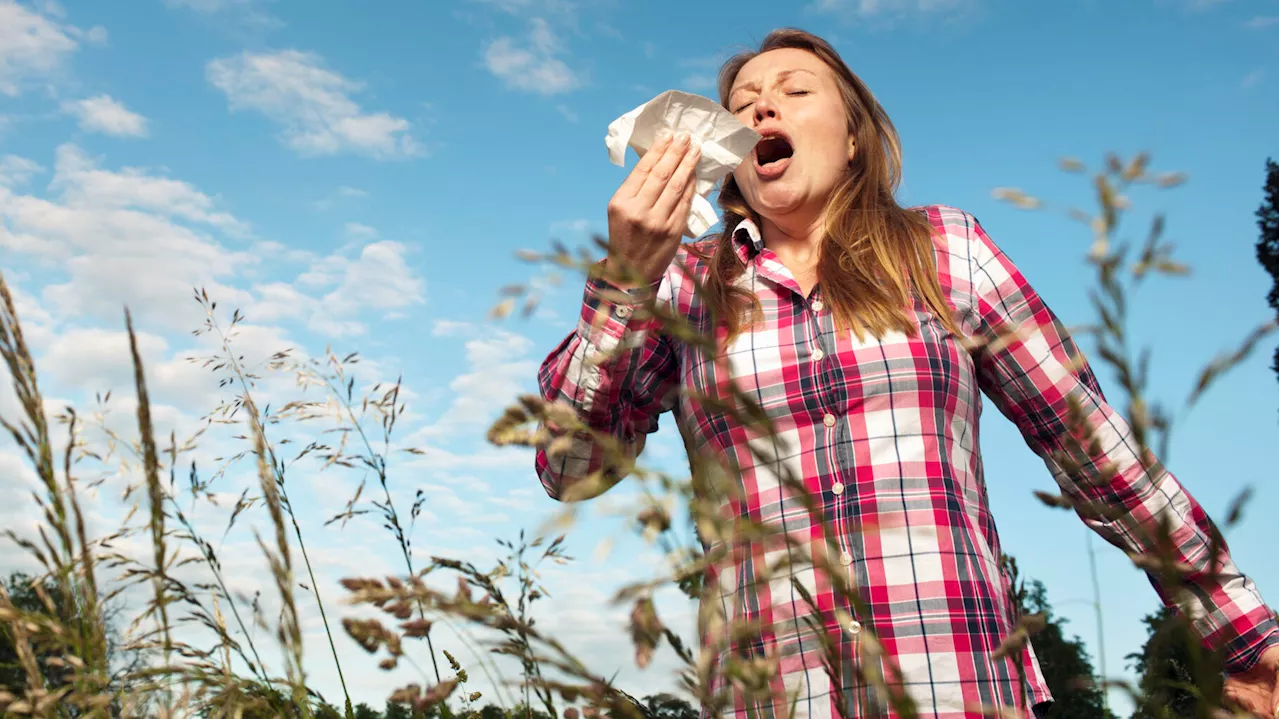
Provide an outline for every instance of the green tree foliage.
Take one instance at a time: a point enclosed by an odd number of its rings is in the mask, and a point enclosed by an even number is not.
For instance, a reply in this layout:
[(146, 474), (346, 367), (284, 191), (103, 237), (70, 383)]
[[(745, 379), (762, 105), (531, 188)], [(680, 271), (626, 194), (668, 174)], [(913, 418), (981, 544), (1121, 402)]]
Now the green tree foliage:
[(666, 693), (658, 693), (660, 694), (645, 696), (643, 703), (648, 712), (649, 719), (698, 719), (699, 711), (687, 701), (677, 696)]
[[(16, 689), (27, 685), (27, 677), (19, 664), (17, 651), (9, 624), (0, 624), (0, 687)], [(29, 576), (22, 573), (15, 572), (3, 583), (15, 607), (21, 611), (43, 613), (47, 611), (43, 605)], [(58, 674), (42, 661), (42, 652), (36, 647), (37, 660), (39, 661), (46, 686), (57, 686), (60, 682)], [(49, 598), (56, 603), (60, 602), (58, 588), (54, 582), (45, 582), (43, 588)]]
[(404, 704), (388, 700), (386, 706), (384, 714), (385, 719), (412, 719), (412, 713), (409, 707)]
[(1140, 677), (1138, 688), (1144, 702), (1134, 712), (1131, 719), (1197, 719), (1209, 715), (1209, 709), (1198, 700), (1202, 696), (1216, 700), (1222, 689), (1223, 666), (1221, 657), (1204, 649), (1186, 622), (1175, 610), (1163, 606), (1142, 619), (1149, 633), (1141, 651), (1127, 655), (1132, 671)]
[(1083, 641), (1075, 636), (1067, 638), (1064, 628), (1068, 620), (1053, 613), (1044, 585), (1035, 578), (1020, 582), (1016, 562), (1012, 557), (1004, 556), (1004, 565), (1014, 579), (1015, 598), (1024, 615), (1043, 615), (1045, 622), (1044, 627), (1031, 635), (1031, 644), (1055, 702), (1048, 715), (1051, 719), (1115, 719), (1115, 715), (1107, 708), (1103, 692), (1095, 683), (1095, 671)]
[[(2, 582), (13, 605), (18, 611), (52, 617), (74, 616), (76, 611), (69, 608), (57, 582), (49, 579), (39, 583), (39, 591), (33, 577), (21, 572), (14, 572)], [(142, 665), (147, 656), (142, 652), (125, 646), (118, 627), (119, 604), (103, 602), (103, 620), (106, 626), (108, 660), (112, 671), (110, 682), (113, 690), (124, 690), (125, 677)], [(27, 677), (19, 662), (11, 625), (0, 622), (0, 689), (7, 689), (17, 695), (28, 685)], [(32, 647), (46, 687), (53, 689), (63, 685), (66, 681), (63, 671), (48, 663), (48, 659), (61, 656), (62, 652), (46, 647), (35, 641)], [(111, 708), (118, 710), (120, 705), (114, 701)]]
[[(1278, 210), (1277, 187), (1277, 163), (1269, 158), (1267, 162), (1267, 176), (1264, 188), (1264, 200), (1255, 213), (1260, 234), (1255, 246), (1258, 261), (1271, 277), (1272, 285), (1268, 295), (1268, 304), (1273, 310), (1277, 309), (1277, 303), (1280, 286), (1277, 279), (1278, 251)], [(1273, 357), (1272, 370), (1280, 376), (1280, 347)]]

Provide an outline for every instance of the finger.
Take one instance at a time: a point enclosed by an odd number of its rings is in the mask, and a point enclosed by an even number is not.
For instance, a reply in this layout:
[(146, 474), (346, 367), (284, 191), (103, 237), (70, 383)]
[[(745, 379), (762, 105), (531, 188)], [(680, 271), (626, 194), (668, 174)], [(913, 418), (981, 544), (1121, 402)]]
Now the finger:
[(674, 138), (670, 132), (660, 134), (656, 141), (638, 162), (636, 166), (623, 182), (618, 191), (620, 197), (631, 198), (637, 194), (645, 182), (656, 163), (660, 160), (667, 148), (671, 145)]
[(664, 189), (670, 181), (690, 146), (690, 142), (687, 134), (681, 133), (666, 149), (645, 180), (635, 198), (641, 202), (647, 207), (653, 207)]
[[(655, 203), (654, 209), (659, 217), (669, 217), (674, 213), (678, 212), (682, 203), (686, 197), (691, 198), (691, 192), (696, 188), (696, 180), (695, 176), (697, 164), (700, 158), (700, 150), (695, 146), (686, 153), (664, 189)], [(686, 205), (682, 214), (687, 215), (688, 209)]]
[(682, 237), (687, 227), (692, 201), (695, 194), (696, 186), (695, 182), (690, 181), (678, 203), (671, 219), (672, 224), (675, 230), (679, 232)]

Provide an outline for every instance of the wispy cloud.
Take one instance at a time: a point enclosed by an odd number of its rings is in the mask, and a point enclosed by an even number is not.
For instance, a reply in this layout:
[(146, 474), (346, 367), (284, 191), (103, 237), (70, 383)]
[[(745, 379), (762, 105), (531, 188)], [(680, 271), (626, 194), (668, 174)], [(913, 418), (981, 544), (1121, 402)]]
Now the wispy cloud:
[(915, 14), (924, 14), (952, 12), (964, 9), (970, 4), (971, 0), (817, 0), (812, 7), (815, 11), (834, 13), (851, 13), (863, 18), (882, 18)]
[(272, 53), (245, 53), (211, 61), (206, 68), (209, 81), (226, 95), (232, 111), (256, 110), (284, 127), (280, 140), (288, 147), (304, 156), (334, 155), (348, 152), (381, 159), (405, 158), (422, 154), (422, 147), (410, 133), (410, 121), (386, 112), (366, 113), (350, 95), (363, 88), (363, 84), (326, 68), (318, 54), (286, 50)]
[(530, 354), (536, 345), (527, 337), (503, 330), (480, 333), (473, 327), (458, 323), (437, 323), (434, 329), (436, 336), (472, 336), (465, 344), (468, 371), (454, 378), (448, 386), (455, 394), (453, 401), (434, 424), (424, 428), (414, 435), (415, 439), (436, 439), (459, 436), (478, 431), (497, 418), (514, 397), (527, 390), (527, 383), (536, 375), (537, 363)]
[(18, 187), (24, 185), (35, 175), (43, 172), (44, 168), (34, 161), (14, 155), (6, 155), (0, 158), (0, 187)]
[(32, 9), (13, 0), (0, 0), (0, 95), (17, 96), (28, 82), (50, 78), (61, 71), (67, 58), (79, 48), (79, 39), (98, 44), (106, 42), (107, 32), (101, 26), (85, 30), (61, 22), (64, 12), (56, 4), (45, 4), (40, 10)]
[(343, 200), (364, 198), (368, 196), (368, 192), (358, 188), (343, 185), (338, 187), (326, 197), (319, 200), (314, 203), (315, 208), (322, 211), (327, 211)]
[(344, 225), (344, 232), (354, 240), (363, 240), (365, 241), (374, 239), (378, 237), (378, 233), (376, 229), (370, 226), (356, 222), (349, 222)]
[(555, 95), (571, 91), (583, 84), (580, 75), (557, 56), (565, 53), (561, 42), (548, 22), (540, 17), (530, 20), (530, 31), (524, 42), (508, 36), (500, 37), (489, 44), (484, 51), (485, 67), (511, 89), (545, 95)]
[[(221, 301), (244, 306), (252, 300), (250, 294), (227, 284), (232, 274), (257, 261), (252, 254), (230, 250), (213, 238), (219, 233), (243, 235), (248, 225), (219, 208), (217, 200), (187, 183), (135, 168), (107, 169), (78, 146), (67, 144), (57, 148), (49, 198), (0, 189), (0, 244), (10, 256), (38, 265), (61, 268), (62, 280), (44, 285), (40, 298), (52, 312), (85, 321), (95, 317), (118, 324), (122, 306), (130, 307), (140, 325), (186, 331), (199, 324), (203, 315), (190, 299), (192, 287), (204, 287)], [(9, 160), (4, 164), (30, 176), (35, 163)]]
[(680, 68), (685, 68), (688, 73), (684, 78), (682, 82), (685, 88), (697, 92), (704, 92), (716, 89), (719, 70), (724, 63), (734, 52), (727, 50), (714, 53), (680, 59), (677, 63)]
[(121, 102), (104, 93), (96, 96), (79, 100), (67, 101), (62, 104), (63, 111), (78, 118), (80, 129), (117, 137), (145, 137), (149, 134), (148, 120), (140, 114), (131, 111)]
[(1254, 29), (1263, 29), (1275, 27), (1280, 19), (1276, 16), (1255, 16), (1245, 23), (1247, 28)]
[(358, 256), (351, 258), (341, 254), (334, 254), (317, 262), (299, 278), (299, 284), (325, 292), (316, 302), (300, 295), (288, 301), (302, 308), (310, 307), (309, 329), (331, 336), (360, 334), (364, 332), (363, 324), (353, 321), (364, 310), (392, 311), (425, 303), (425, 284), (406, 261), (407, 248), (403, 243), (377, 238), (377, 230), (358, 223), (348, 223), (345, 229), (348, 235), (362, 244)]
[(558, 236), (567, 234), (576, 235), (586, 234), (590, 229), (592, 225), (592, 221), (584, 218), (576, 218), (578, 219), (560, 220), (551, 223), (549, 230), (553, 236)]
[(557, 15), (573, 17), (577, 5), (569, 0), (472, 0), (476, 3), (493, 7), (507, 13), (515, 15)]
[(572, 123), (577, 123), (580, 119), (579, 115), (571, 108), (564, 104), (558, 104), (555, 109), (568, 121)]
[(208, 17), (229, 18), (247, 28), (261, 30), (275, 29), (284, 25), (283, 21), (266, 11), (264, 7), (269, 0), (164, 0), (164, 4), (171, 8), (189, 10)]

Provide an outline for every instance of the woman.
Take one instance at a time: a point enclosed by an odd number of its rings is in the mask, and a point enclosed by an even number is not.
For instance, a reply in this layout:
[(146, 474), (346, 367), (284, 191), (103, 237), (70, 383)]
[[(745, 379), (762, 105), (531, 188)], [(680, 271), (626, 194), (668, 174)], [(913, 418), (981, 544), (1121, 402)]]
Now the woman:
[[(732, 510), (819, 548), (834, 546), (835, 566), (862, 596), (864, 613), (836, 596), (812, 568), (766, 582), (752, 582), (775, 557), (760, 546), (713, 567), (708, 578), (728, 619), (761, 622), (759, 640), (737, 643), (735, 651), (779, 660), (770, 703), (733, 698), (726, 711), (737, 716), (786, 717), (882, 716), (856, 671), (865, 631), (873, 632), (902, 678), (889, 671), (889, 690), (910, 694), (922, 717), (974, 717), (991, 708), (1041, 716), (1052, 701), (1030, 648), (998, 660), (992, 656), (1019, 621), (988, 506), (977, 440), (981, 390), (1015, 423), (1072, 501), (1103, 503), (1117, 512), (1084, 521), (1108, 541), (1133, 553), (1152, 549), (1141, 530), (1169, 517), (1178, 559), (1192, 566), (1184, 584), (1207, 644), (1224, 649), (1233, 694), (1261, 714), (1274, 717), (1277, 619), (1222, 550), (1219, 574), (1209, 572), (1210, 522), (1200, 507), (1158, 463), (1144, 470), (1127, 424), (1107, 404), (1088, 366), (1056, 318), (972, 216), (949, 207), (900, 208), (893, 199), (901, 168), (897, 135), (881, 107), (825, 41), (798, 30), (770, 33), (759, 50), (732, 58), (721, 71), (720, 103), (765, 138), (720, 189), (724, 233), (689, 246), (680, 244), (699, 153), (683, 137), (666, 137), (642, 158), (609, 202), (609, 272), (588, 280), (580, 325), (547, 357), (539, 376), (544, 399), (573, 407), (582, 421), (638, 454), (661, 413), (672, 410), (691, 448), (737, 466), (743, 498)], [(605, 451), (582, 432), (537, 453), (537, 472), (554, 498), (604, 467)], [(779, 450), (698, 397), (721, 396), (731, 380), (764, 410), (788, 449)], [(663, 334), (652, 314), (638, 311), (652, 301), (717, 334), (718, 356)], [(1091, 455), (1071, 439), (1067, 396), (1076, 395), (1102, 452)], [(816, 523), (779, 483), (787, 470), (798, 476), (829, 522)], [(810, 627), (816, 622), (838, 649), (840, 661), (828, 669)], [(794, 585), (806, 586), (814, 601), (806, 603)], [(716, 640), (702, 627), (704, 648)]]

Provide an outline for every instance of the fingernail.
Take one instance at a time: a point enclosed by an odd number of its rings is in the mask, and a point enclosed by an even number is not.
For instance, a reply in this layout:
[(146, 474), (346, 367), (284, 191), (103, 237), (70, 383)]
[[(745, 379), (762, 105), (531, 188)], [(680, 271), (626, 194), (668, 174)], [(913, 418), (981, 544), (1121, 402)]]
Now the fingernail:
[(672, 131), (666, 128), (663, 128), (658, 131), (657, 136), (657, 140), (664, 141), (670, 139), (672, 136)]
[(685, 145), (689, 143), (690, 139), (690, 134), (684, 131), (680, 131), (676, 136), (677, 142), (681, 145)]

